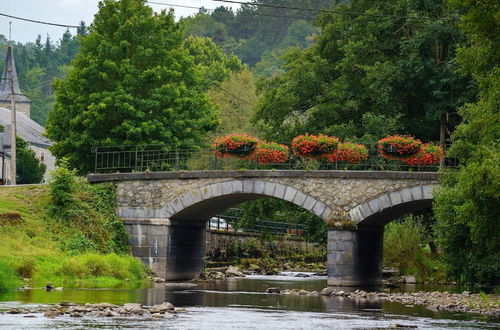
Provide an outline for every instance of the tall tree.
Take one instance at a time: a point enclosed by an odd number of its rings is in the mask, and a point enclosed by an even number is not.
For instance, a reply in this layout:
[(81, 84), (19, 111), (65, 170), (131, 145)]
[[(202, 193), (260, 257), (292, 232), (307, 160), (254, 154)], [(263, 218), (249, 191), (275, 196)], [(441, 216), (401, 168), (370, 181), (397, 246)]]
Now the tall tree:
[(500, 26), (498, 22), (498, 13), (500, 13), (500, 3), (474, 0), (455, 0), (454, 2), (464, 13), (461, 24), (468, 38), (468, 44), (460, 49), (458, 58), (461, 72), (472, 74), (479, 83), (479, 101), (465, 105), (460, 111), (462, 122), (458, 127), (454, 135), (450, 155), (458, 158), (460, 162), (459, 169), (446, 171), (442, 177), (442, 188), (435, 193), (435, 212), (437, 219), (437, 230), (439, 242), (444, 249), (446, 262), (451, 275), (466, 284), (499, 286), (500, 280), (500, 241), (496, 233), (500, 232), (500, 72)]
[(57, 99), (54, 110), (50, 113), (47, 125), (48, 136), (55, 142), (51, 150), (57, 158), (67, 158), (70, 165), (83, 174), (92, 170), (92, 160), (91, 147), (100, 145), (145, 144), (177, 145), (191, 148), (202, 141), (207, 131), (214, 129), (218, 125), (215, 109), (203, 93), (202, 74), (183, 45), (181, 26), (175, 22), (173, 11), (154, 13), (144, 0), (104, 0), (99, 5), (99, 10), (89, 30), (89, 35), (81, 39), (80, 49), (66, 78), (54, 83)]
[[(333, 8), (338, 13), (324, 13), (319, 20), (320, 35), (315, 46), (306, 50), (293, 50), (285, 56), (284, 74), (274, 76), (260, 84), (261, 95), (257, 113), (270, 137), (283, 140), (289, 139), (296, 133), (321, 131), (332, 134), (361, 136), (365, 134), (362, 117), (367, 113), (388, 118), (402, 118), (402, 131), (427, 140), (440, 140), (441, 117), (454, 113), (456, 108), (472, 98), (475, 90), (471, 78), (456, 73), (455, 52), (457, 45), (463, 38), (454, 21), (454, 14), (446, 5), (445, 0), (435, 1), (433, 6), (427, 7), (420, 1), (397, 0), (389, 7), (386, 1), (356, 0), (346, 2), (337, 0)], [(431, 16), (430, 20), (415, 20), (407, 16)], [(454, 122), (446, 123), (451, 131)], [(367, 14), (353, 15), (353, 11)], [(342, 10), (349, 14), (339, 14)], [(438, 20), (431, 18), (445, 18)]]

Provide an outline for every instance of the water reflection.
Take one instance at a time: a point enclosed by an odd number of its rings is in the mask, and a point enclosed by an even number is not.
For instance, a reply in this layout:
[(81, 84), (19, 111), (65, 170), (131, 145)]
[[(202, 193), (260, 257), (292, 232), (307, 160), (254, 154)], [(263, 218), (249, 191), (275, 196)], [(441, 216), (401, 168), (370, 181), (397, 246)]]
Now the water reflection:
[[(244, 278), (230, 278), (223, 281), (198, 283), (177, 283), (157, 284), (153, 287), (140, 289), (65, 289), (61, 291), (47, 291), (40, 289), (13, 292), (0, 294), (0, 308), (9, 308), (14, 303), (1, 303), (2, 302), (18, 302), (22, 304), (51, 304), (66, 301), (72, 301), (80, 304), (106, 302), (117, 304), (133, 302), (149, 305), (157, 304), (168, 301), (179, 307), (188, 308), (190, 312), (176, 317), (178, 327), (172, 325), (172, 328), (183, 328), (187, 325), (194, 330), (200, 322), (199, 317), (203, 317), (206, 322), (208, 317), (215, 322), (223, 316), (228, 328), (233, 328), (234, 324), (240, 322), (240, 314), (245, 314), (252, 319), (274, 318), (256, 329), (274, 326), (276, 319), (293, 318), (299, 327), (309, 328), (310, 322), (320, 325), (332, 324), (334, 318), (336, 326), (350, 328), (354, 324), (363, 324), (367, 327), (382, 325), (388, 325), (387, 320), (401, 319), (414, 322), (425, 320), (444, 320), (443, 325), (448, 326), (453, 318), (456, 325), (470, 327), (470, 320), (479, 320), (480, 317), (464, 314), (454, 314), (443, 312), (436, 313), (428, 310), (423, 306), (407, 306), (395, 303), (336, 297), (266, 294), (267, 287), (279, 287), (283, 289), (303, 289), (309, 291), (318, 291), (326, 286), (326, 277), (295, 278), (274, 276), (251, 276)], [(19, 317), (0, 315), (0, 328), (6, 319), (14, 325), (10, 328), (17, 329)], [(94, 320), (91, 323), (97, 327), (121, 324), (119, 320), (114, 321)], [(86, 320), (78, 321), (65, 319), (57, 322), (59, 327), (75, 322), (77, 328)], [(131, 322), (130, 328), (144, 327)], [(163, 328), (155, 323), (147, 327)], [(43, 328), (47, 327), (46, 321), (40, 320)], [(492, 323), (480, 323), (484, 325), (495, 327)], [(210, 328), (207, 323), (202, 328)], [(345, 291), (354, 290), (345, 287)]]

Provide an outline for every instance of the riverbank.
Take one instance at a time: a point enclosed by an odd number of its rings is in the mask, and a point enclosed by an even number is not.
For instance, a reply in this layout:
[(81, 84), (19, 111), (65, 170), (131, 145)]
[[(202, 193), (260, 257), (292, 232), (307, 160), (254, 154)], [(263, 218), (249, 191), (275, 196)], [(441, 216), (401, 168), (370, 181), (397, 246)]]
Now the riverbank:
[[(61, 183), (55, 188), (48, 185), (33, 185), (9, 187), (0, 187), (0, 263), (0, 291), (12, 290), (22, 286), (45, 286), (49, 284), (54, 287), (114, 287), (129, 283), (145, 280), (148, 274), (142, 263), (128, 255), (127, 236), (121, 221), (114, 214), (114, 192), (111, 185), (90, 185), (71, 176), (68, 183)], [(54, 192), (60, 194), (63, 190), (67, 203), (55, 204)]]
[(70, 302), (60, 302), (62, 303), (46, 306), (39, 306), (35, 308), (24, 307), (16, 308), (12, 308), (4, 311), (0, 311), (0, 314), (23, 315), (23, 317), (35, 317), (42, 316), (52, 318), (63, 316), (67, 316), (75, 318), (88, 317), (116, 317), (139, 316), (157, 319), (164, 318), (170, 314), (176, 314), (185, 312), (185, 309), (176, 309), (171, 303), (166, 302), (152, 306), (143, 305), (136, 303), (127, 303), (122, 306), (108, 303), (101, 303), (93, 304), (87, 303), (83, 305)]
[(364, 300), (368, 302), (378, 302), (382, 301), (397, 302), (406, 305), (425, 305), (428, 310), (433, 311), (443, 311), (481, 314), (496, 319), (500, 319), (500, 295), (472, 294), (466, 291), (460, 294), (436, 291), (432, 292), (421, 291), (417, 292), (407, 293), (369, 292), (363, 290), (345, 291), (347, 289), (338, 289), (331, 287), (327, 287), (320, 291), (312, 291), (292, 289), (268, 288), (266, 292), (272, 294), (295, 295), (325, 296), (332, 297), (342, 297), (357, 301)]

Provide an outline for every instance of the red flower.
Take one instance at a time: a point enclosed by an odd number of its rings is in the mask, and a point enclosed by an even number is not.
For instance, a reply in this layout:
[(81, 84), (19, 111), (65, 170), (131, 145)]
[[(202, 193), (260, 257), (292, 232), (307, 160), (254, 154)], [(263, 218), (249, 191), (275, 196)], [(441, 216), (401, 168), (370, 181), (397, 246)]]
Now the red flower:
[(418, 166), (434, 165), (438, 164), (444, 158), (444, 154), (443, 150), (440, 146), (432, 145), (427, 143), (422, 145), (420, 151), (416, 154), (410, 157), (403, 159), (403, 161), (409, 165)]
[(214, 140), (214, 147), (219, 157), (227, 158), (233, 156), (243, 158), (250, 156), (255, 150), (256, 145), (259, 141), (258, 139), (247, 134), (231, 134)]
[(352, 143), (347, 142), (345, 143), (339, 143), (336, 151), (332, 153), (327, 155), (327, 162), (345, 162), (353, 164), (354, 163), (359, 163), (363, 161), (368, 159), (368, 153), (367, 148), (363, 145)]
[(385, 158), (391, 160), (399, 160), (404, 159), (417, 154), (420, 150), (422, 143), (421, 141), (410, 136), (395, 135), (386, 137), (378, 141), (378, 149), (380, 154)]
[(261, 141), (257, 146), (256, 152), (250, 156), (250, 159), (255, 160), (259, 163), (263, 164), (274, 163), (282, 163), (286, 162), (289, 158), (289, 149), (287, 146), (273, 142)]
[(292, 141), (292, 148), (293, 152), (296, 156), (308, 158), (322, 159), (328, 154), (333, 152), (336, 148), (338, 144), (339, 140), (338, 138), (325, 135), (321, 134), (317, 136), (313, 135), (310, 135), (306, 133), (306, 135), (302, 135), (295, 137)]

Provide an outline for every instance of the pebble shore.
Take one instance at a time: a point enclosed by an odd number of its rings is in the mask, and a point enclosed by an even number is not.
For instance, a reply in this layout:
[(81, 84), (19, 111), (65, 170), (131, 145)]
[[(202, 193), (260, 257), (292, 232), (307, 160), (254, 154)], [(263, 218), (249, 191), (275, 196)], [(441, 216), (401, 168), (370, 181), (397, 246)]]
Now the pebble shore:
[(500, 295), (488, 295), (472, 294), (466, 291), (460, 294), (445, 292), (427, 292), (423, 291), (410, 293), (367, 292), (362, 290), (358, 290), (350, 292), (336, 289), (331, 287), (327, 287), (320, 291), (312, 291), (289, 289), (282, 290), (279, 288), (268, 288), (266, 293), (283, 294), (308, 295), (329, 296), (344, 297), (352, 299), (365, 299), (375, 301), (383, 301), (398, 302), (407, 305), (426, 305), (428, 310), (435, 311), (466, 312), (480, 314), (495, 318), (500, 319)]
[(37, 314), (43, 313), (43, 316), (51, 318), (62, 316), (68, 316), (78, 318), (86, 316), (99, 317), (117, 317), (138, 316), (147, 317), (155, 319), (162, 319), (171, 317), (175, 314), (187, 311), (183, 309), (176, 309), (171, 303), (167, 302), (152, 306), (145, 306), (135, 303), (128, 303), (122, 306), (107, 303), (89, 304), (81, 305), (70, 302), (61, 302), (63, 303), (47, 306), (40, 306), (32, 309), (26, 308), (14, 308), (1, 312), (3, 314), (24, 314), (24, 317), (37, 317)]

